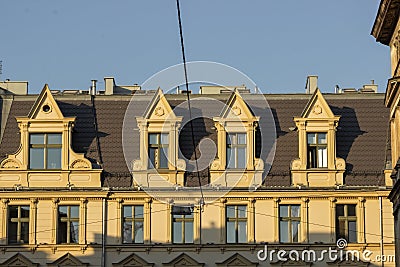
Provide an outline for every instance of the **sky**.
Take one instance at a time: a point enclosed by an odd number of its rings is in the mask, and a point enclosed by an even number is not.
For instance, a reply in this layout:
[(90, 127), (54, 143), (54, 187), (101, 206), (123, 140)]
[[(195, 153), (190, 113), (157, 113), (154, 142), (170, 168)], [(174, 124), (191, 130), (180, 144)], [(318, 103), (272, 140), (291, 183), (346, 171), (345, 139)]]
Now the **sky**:
[[(343, 88), (360, 88), (374, 80), (379, 86), (379, 92), (384, 92), (390, 73), (389, 48), (377, 42), (370, 34), (380, 0), (252, 0), (207, 0), (197, 1), (181, 0), (181, 11), (187, 61), (211, 61), (229, 65), (250, 77), (264, 93), (303, 93), (307, 75), (319, 75), (318, 86), (324, 92), (333, 92), (336, 84)], [(47, 82), (51, 89), (89, 89), (91, 79), (99, 80), (98, 87), (104, 88), (103, 77), (115, 77), (116, 83), (122, 85), (141, 84), (154, 74), (168, 67), (182, 62), (176, 6), (175, 0), (120, 0), (116, 1), (94, 0), (34, 0), (5, 0), (0, 2), (1, 16), (0, 58), (2, 65), (1, 81), (6, 79), (29, 82), (29, 93), (38, 93)]]

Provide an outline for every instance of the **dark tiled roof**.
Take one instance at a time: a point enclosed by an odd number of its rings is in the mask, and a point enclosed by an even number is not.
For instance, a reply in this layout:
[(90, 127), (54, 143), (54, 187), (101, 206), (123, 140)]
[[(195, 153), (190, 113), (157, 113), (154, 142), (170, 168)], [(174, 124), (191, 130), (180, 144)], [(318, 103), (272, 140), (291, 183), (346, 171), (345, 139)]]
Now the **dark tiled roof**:
[[(125, 152), (130, 156), (125, 160), (122, 145), (122, 127), (125, 115), (129, 102), (129, 98), (119, 98), (111, 96), (96, 98), (94, 111), (97, 115), (99, 138), (99, 147), (96, 141), (93, 111), (91, 101), (86, 98), (70, 100), (62, 97), (56, 98), (64, 116), (77, 116), (73, 134), (73, 147), (76, 152), (83, 153), (95, 164), (100, 163), (104, 169), (103, 182), (105, 186), (131, 187), (132, 181), (127, 165), (139, 157), (139, 131), (136, 125), (136, 116), (141, 116), (149, 103), (149, 98), (145, 98), (141, 101), (136, 101), (134, 105), (129, 106), (132, 111), (132, 124), (127, 126), (124, 133), (127, 140), (133, 140), (125, 148)], [(345, 184), (350, 185), (384, 185), (383, 171), (387, 158), (388, 122), (389, 112), (383, 103), (383, 94), (369, 96), (364, 96), (348, 98), (344, 95), (331, 95), (326, 99), (334, 114), (341, 116), (337, 133), (337, 156), (346, 159), (346, 169)], [(300, 116), (310, 96), (294, 95), (283, 96), (266, 95), (275, 120), (277, 140), (277, 144), (275, 156), (271, 169), (265, 180), (265, 186), (289, 186), (291, 182), (290, 177), (290, 164), (292, 160), (298, 157), (298, 133), (289, 129), (295, 126), (293, 117)], [(15, 118), (17, 116), (26, 116), (33, 104), (34, 100), (24, 101), (22, 97), (16, 96), (11, 106), (10, 112), (0, 147), (0, 155), (3, 159), (6, 154), (14, 153), (18, 149), (20, 141), (19, 132)], [(216, 133), (211, 119), (196, 119), (193, 124), (195, 131), (195, 140), (196, 146), (202, 138), (208, 138), (216, 142)], [(179, 144), (182, 155), (193, 160), (194, 156), (188, 124), (182, 128)], [(198, 186), (197, 174), (186, 173), (187, 186)], [(166, 95), (170, 103), (174, 108), (186, 99), (174, 95)], [(211, 155), (213, 150), (205, 143), (201, 150), (197, 147), (197, 155), (201, 157), (201, 152)], [(202, 184), (206, 183), (208, 170), (206, 167), (201, 173)]]

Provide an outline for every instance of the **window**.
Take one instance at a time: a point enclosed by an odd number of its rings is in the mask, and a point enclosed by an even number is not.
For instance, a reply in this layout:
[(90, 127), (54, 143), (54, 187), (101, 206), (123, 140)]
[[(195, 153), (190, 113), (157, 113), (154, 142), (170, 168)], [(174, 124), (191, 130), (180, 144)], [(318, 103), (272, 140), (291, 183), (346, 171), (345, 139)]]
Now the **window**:
[(246, 157), (247, 159), (246, 151), (247, 147), (246, 142), (246, 134), (244, 133), (230, 133), (228, 134), (227, 135), (227, 168), (235, 168), (242, 169), (246, 168)]
[(63, 243), (79, 243), (79, 206), (58, 206), (58, 219), (57, 242), (58, 244)]
[(144, 207), (141, 205), (130, 206), (123, 206), (123, 243), (143, 243), (144, 237), (143, 238), (144, 216)]
[(290, 243), (294, 243), (299, 242), (300, 224), (300, 205), (279, 205), (279, 234), (280, 242)]
[(29, 159), (29, 163), (30, 169), (61, 169), (62, 140), (62, 134), (30, 134), (30, 140)]
[(226, 233), (227, 243), (247, 243), (247, 207), (243, 205), (227, 205), (226, 208)]
[(357, 225), (356, 208), (356, 204), (336, 204), (336, 235), (337, 239), (342, 238), (346, 239), (349, 242), (353, 243), (357, 242)]
[(172, 216), (173, 230), (172, 228), (173, 236), (173, 243), (193, 243), (193, 237), (194, 233), (193, 232), (194, 226), (193, 221), (194, 223), (193, 213), (189, 212), (185, 214), (174, 214), (174, 212), (173, 212)]
[(308, 168), (326, 168), (327, 166), (327, 137), (326, 139), (327, 134), (325, 133), (308, 133), (307, 136), (307, 141), (308, 147), (307, 145), (308, 159)]
[(29, 243), (29, 213), (30, 209), (29, 206), (9, 206), (8, 209), (8, 241), (10, 244), (21, 243)]
[(149, 149), (148, 153), (149, 157), (149, 168), (154, 168), (159, 169), (164, 168), (168, 168), (168, 134), (158, 133), (153, 133), (149, 134)]

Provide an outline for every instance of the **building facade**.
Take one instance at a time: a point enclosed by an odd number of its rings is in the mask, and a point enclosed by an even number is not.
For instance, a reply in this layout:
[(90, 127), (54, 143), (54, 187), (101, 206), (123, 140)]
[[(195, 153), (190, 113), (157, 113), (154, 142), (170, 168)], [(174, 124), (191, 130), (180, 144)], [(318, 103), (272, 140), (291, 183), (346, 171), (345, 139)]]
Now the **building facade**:
[(391, 71), (391, 76), (388, 81), (386, 89), (385, 100), (385, 104), (390, 110), (391, 146), (391, 159), (392, 157), (391, 167), (393, 171), (391, 176), (392, 176), (394, 182), (393, 189), (389, 197), (393, 204), (393, 211), (395, 228), (396, 258), (397, 266), (400, 266), (400, 242), (399, 238), (400, 234), (400, 218), (399, 207), (400, 203), (399, 199), (400, 191), (399, 173), (400, 161), (400, 150), (399, 125), (400, 121), (399, 110), (399, 96), (400, 54), (400, 1), (392, 0), (381, 0), (379, 8), (371, 34), (376, 38), (376, 41), (390, 47)]
[[(194, 138), (192, 143), (190, 119), (183, 113), (186, 96), (181, 94), (164, 94), (161, 90), (145, 91), (136, 86), (117, 86), (112, 78), (105, 78), (105, 92), (71, 91), (51, 91), (46, 85), (38, 96), (2, 89), (1, 102), (2, 109), (0, 155), (0, 266), (384, 266), (394, 266), (394, 232), (391, 202), (387, 198), (392, 187), (391, 169), (390, 130), (388, 123), (391, 113), (383, 104), (386, 95), (370, 92), (323, 94), (316, 88), (315, 77), (309, 77), (309, 94), (279, 95), (263, 95), (269, 106), (261, 104), (257, 108), (269, 111), (274, 120), (264, 121), (250, 104), (254, 95), (245, 90), (223, 90), (217, 87), (202, 88), (203, 94), (191, 94), (192, 102), (217, 100), (223, 107), (213, 116), (199, 116), (193, 120)], [(205, 158), (208, 165), (198, 171), (188, 168), (195, 158)], [(268, 137), (272, 140), (266, 154), (259, 149)], [(272, 135), (259, 133), (265, 122)]]

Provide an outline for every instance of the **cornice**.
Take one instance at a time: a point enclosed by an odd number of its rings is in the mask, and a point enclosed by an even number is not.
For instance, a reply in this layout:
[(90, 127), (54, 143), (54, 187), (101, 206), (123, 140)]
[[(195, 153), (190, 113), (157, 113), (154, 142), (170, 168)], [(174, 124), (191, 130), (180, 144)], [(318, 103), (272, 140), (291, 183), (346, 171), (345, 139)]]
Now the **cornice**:
[(378, 11), (372, 30), (371, 34), (376, 38), (376, 41), (381, 43), (385, 45), (389, 45), (391, 39), (397, 23), (399, 18), (400, 8), (400, 0), (381, 0)]

